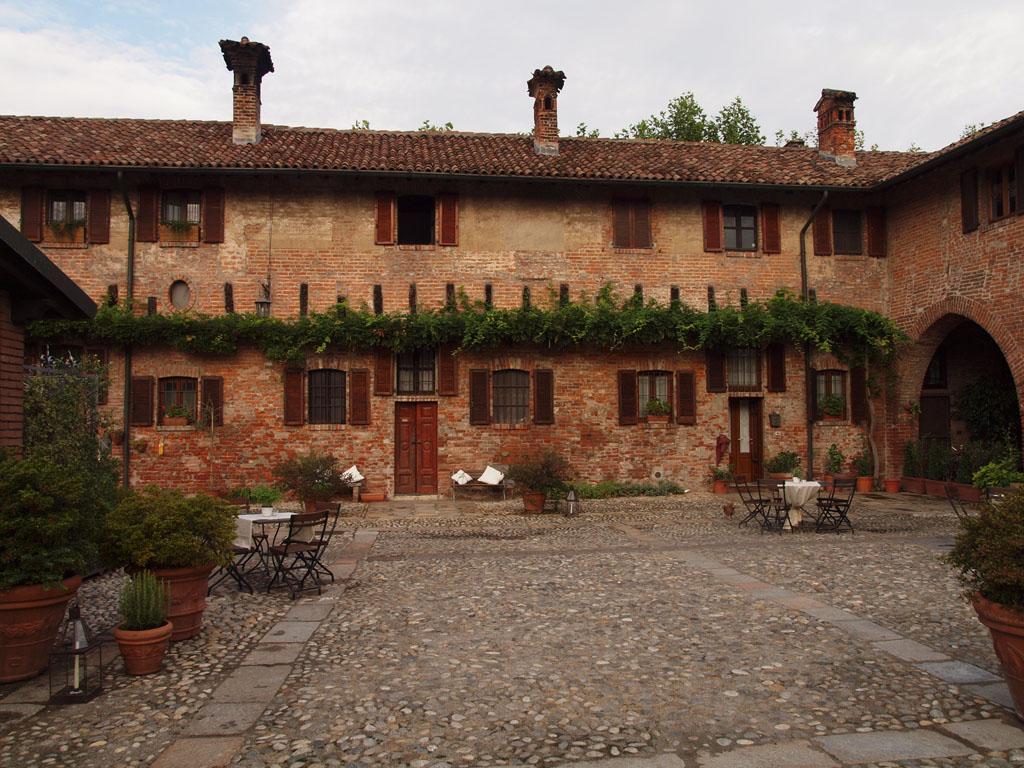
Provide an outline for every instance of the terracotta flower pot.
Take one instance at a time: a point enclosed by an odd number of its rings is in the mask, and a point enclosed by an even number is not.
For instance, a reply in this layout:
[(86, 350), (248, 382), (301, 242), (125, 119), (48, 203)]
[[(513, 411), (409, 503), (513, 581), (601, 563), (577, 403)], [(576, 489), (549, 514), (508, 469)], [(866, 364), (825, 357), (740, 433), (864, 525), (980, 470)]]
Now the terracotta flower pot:
[(873, 489), (873, 478), (869, 476), (858, 476), (856, 479), (856, 491), (859, 493), (870, 493)]
[(922, 494), (925, 492), (924, 479), (917, 477), (907, 477), (905, 476), (900, 478), (901, 487), (903, 491), (914, 493)]
[(133, 675), (152, 674), (160, 669), (166, 649), (173, 633), (173, 623), (167, 619), (163, 625), (152, 629), (142, 630), (131, 630), (115, 627), (114, 632), (127, 673)]
[(972, 602), (980, 620), (990, 631), (996, 655), (1000, 662), (1014, 705), (1017, 718), (1024, 721), (1024, 614), (1006, 608), (977, 594)]
[(176, 417), (165, 416), (163, 419), (163, 426), (188, 426), (188, 417), (182, 416), (174, 416)]
[(524, 510), (527, 512), (542, 512), (545, 504), (547, 495), (543, 492), (529, 491), (524, 491), (523, 496)]
[(946, 498), (945, 486), (948, 481), (934, 480), (925, 478), (924, 482), (925, 488), (925, 493), (937, 498)]
[(62, 580), (61, 586), (45, 590), (41, 585), (21, 586), (0, 593), (0, 683), (4, 684), (30, 678), (42, 673), (48, 667), (48, 653), (55, 639), (65, 612), (66, 604), (76, 593), (83, 579), (79, 574)]
[(214, 568), (213, 564), (192, 568), (157, 568), (152, 571), (157, 578), (167, 583), (170, 600), (168, 619), (174, 624), (170, 640), (175, 642), (193, 637), (199, 633), (202, 627), (202, 617), (205, 609), (209, 575)]
[(883, 480), (886, 493), (896, 493), (900, 491), (900, 480), (897, 478), (887, 478)]
[(726, 494), (728, 491), (728, 481), (716, 479), (712, 481), (712, 487), (713, 493), (718, 494)]

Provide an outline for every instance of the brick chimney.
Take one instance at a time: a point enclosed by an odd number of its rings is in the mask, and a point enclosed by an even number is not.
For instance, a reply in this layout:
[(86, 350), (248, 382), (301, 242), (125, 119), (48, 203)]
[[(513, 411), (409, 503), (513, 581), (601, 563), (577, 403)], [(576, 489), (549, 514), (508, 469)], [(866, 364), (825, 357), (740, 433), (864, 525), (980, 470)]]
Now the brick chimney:
[(820, 152), (835, 159), (839, 165), (856, 165), (855, 153), (855, 126), (853, 102), (857, 97), (854, 92), (827, 89), (823, 89), (814, 109), (818, 116), (818, 144)]
[(232, 138), (234, 144), (257, 144), (261, 138), (260, 108), (261, 104), (260, 92), (262, 76), (274, 70), (268, 46), (257, 42), (250, 42), (246, 36), (239, 41), (223, 40), (219, 42), (228, 70), (234, 72), (233, 99), (233, 129)]
[(564, 85), (565, 77), (563, 71), (554, 71), (550, 65), (540, 69), (534, 70), (533, 77), (527, 82), (529, 95), (534, 98), (534, 148), (536, 153), (542, 155), (558, 155), (557, 95)]

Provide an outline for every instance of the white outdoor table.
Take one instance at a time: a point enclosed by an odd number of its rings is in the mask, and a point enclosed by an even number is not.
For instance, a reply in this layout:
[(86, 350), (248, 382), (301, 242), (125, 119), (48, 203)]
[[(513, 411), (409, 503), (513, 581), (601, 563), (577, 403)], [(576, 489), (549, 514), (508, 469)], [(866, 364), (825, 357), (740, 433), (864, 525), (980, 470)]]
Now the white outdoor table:
[(789, 480), (782, 484), (784, 499), (789, 508), (788, 514), (790, 525), (795, 526), (801, 524), (803, 513), (802, 506), (816, 498), (821, 487), (820, 482), (805, 480)]
[[(286, 524), (294, 514), (290, 512), (279, 511), (275, 509), (274, 515), (265, 515), (261, 513), (248, 513), (237, 515), (238, 519), (247, 521), (254, 525), (259, 525), (264, 528), (272, 524), (278, 526), (278, 531), (282, 524)], [(259, 559), (264, 571), (268, 570), (269, 547), (273, 545), (269, 537), (265, 535), (261, 537), (254, 537), (253, 540), (259, 553)], [(277, 531), (273, 531), (276, 541)]]

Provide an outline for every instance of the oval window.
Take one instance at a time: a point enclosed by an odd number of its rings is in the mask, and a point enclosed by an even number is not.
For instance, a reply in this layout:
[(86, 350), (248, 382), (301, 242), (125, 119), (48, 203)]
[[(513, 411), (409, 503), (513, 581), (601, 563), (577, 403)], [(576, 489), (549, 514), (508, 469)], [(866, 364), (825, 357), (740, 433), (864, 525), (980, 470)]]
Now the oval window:
[(190, 302), (191, 296), (191, 292), (188, 284), (184, 281), (179, 280), (172, 283), (170, 287), (169, 294), (170, 301), (172, 306), (177, 309), (182, 309), (187, 307)]

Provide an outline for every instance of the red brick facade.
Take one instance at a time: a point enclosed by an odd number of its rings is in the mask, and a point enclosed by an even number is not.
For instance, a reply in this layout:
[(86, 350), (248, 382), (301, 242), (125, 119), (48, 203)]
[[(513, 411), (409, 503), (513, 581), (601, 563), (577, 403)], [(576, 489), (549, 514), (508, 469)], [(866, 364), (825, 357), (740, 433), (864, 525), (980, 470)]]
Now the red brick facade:
[(11, 315), (11, 298), (8, 291), (0, 289), (0, 446), (20, 446), (22, 439), (22, 412), (24, 371), (23, 366), (24, 352), (23, 329), (13, 323)]

